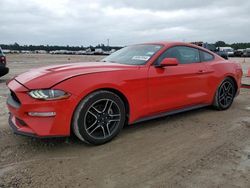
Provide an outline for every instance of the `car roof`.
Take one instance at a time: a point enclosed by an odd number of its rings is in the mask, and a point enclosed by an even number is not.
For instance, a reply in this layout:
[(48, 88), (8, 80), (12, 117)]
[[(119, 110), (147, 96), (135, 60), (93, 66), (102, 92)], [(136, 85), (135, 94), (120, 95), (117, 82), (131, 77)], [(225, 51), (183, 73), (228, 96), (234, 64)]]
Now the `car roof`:
[(169, 47), (172, 46), (183, 46), (181, 45), (185, 46), (188, 46), (198, 48), (204, 49), (204, 48), (194, 44), (186, 42), (173, 42), (164, 41), (160, 42), (155, 42), (145, 43), (143, 44), (148, 44), (161, 45)]
[(162, 45), (166, 46), (173, 45), (186, 45), (191, 43), (182, 42), (172, 41), (158, 41), (156, 42), (148, 42), (143, 44), (149, 44)]
[(186, 42), (182, 42), (168, 41), (162, 41), (158, 42), (154, 42), (144, 43), (145, 44), (160, 45), (165, 46), (163, 47), (169, 48), (175, 46), (186, 46), (195, 48), (206, 52), (211, 54), (218, 59), (224, 60), (223, 58), (210, 50), (200, 46), (190, 43)]
[(201, 47), (197, 45), (191, 43), (185, 42), (175, 42), (163, 41), (161, 42), (157, 42), (143, 43), (145, 44), (160, 45), (167, 47), (178, 46), (186, 46), (196, 48), (207, 52), (215, 54), (213, 52), (203, 47)]

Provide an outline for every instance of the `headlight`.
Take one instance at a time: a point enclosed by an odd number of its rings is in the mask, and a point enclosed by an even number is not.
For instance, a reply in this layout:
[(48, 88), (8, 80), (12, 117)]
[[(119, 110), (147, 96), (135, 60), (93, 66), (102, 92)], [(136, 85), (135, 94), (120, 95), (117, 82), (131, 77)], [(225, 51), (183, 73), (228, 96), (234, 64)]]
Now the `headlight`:
[(28, 92), (31, 97), (36, 99), (43, 100), (55, 100), (67, 98), (71, 95), (61, 90), (46, 89), (44, 90), (33, 90), (29, 92)]

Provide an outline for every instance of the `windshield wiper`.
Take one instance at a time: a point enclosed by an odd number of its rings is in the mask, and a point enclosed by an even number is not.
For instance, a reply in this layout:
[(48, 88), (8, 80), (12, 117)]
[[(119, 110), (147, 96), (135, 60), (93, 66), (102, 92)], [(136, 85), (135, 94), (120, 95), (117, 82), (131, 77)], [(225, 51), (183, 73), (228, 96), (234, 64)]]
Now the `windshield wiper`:
[(116, 63), (118, 62), (112, 61), (101, 60), (100, 62), (108, 62), (112, 63)]

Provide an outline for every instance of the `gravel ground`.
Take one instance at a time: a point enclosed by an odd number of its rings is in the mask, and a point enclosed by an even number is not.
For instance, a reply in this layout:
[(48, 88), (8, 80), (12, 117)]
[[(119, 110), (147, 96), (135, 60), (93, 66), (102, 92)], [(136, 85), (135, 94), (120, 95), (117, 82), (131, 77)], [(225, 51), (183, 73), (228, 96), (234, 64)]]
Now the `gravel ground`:
[[(10, 73), (0, 79), (0, 135), (0, 187), (128, 187), (200, 187), (204, 188), (219, 187), (250, 187), (250, 89), (242, 89), (231, 108), (226, 111), (216, 111), (210, 108), (205, 108), (176, 115), (162, 118), (130, 126), (126, 126), (122, 132), (116, 139), (109, 143), (101, 146), (93, 147), (82, 143), (75, 138), (48, 139), (44, 140), (35, 139), (14, 135), (9, 128), (7, 122), (8, 114), (5, 102), (8, 91), (5, 85), (5, 81), (16, 75), (29, 69), (52, 64), (97, 60), (103, 58), (99, 56), (75, 56), (53, 55), (8, 55), (8, 65), (11, 69)], [(250, 65), (250, 59), (233, 58), (237, 61), (241, 62), (245, 73)], [(242, 82), (249, 83), (249, 79), (244, 78)]]

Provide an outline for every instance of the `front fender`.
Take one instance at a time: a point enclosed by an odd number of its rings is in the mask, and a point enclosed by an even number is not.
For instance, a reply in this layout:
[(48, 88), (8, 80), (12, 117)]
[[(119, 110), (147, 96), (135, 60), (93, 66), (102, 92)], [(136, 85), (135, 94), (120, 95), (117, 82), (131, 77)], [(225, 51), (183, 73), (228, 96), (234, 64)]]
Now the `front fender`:
[(129, 123), (131, 123), (143, 115), (148, 108), (147, 84), (147, 80), (145, 75), (139, 71), (133, 72), (131, 71), (126, 73), (122, 72), (102, 73), (83, 75), (71, 78), (60, 83), (53, 87), (55, 89), (60, 89), (65, 91), (73, 95), (75, 99), (72, 103), (75, 109), (82, 99), (83, 99), (89, 94), (97, 90), (104, 89), (110, 89), (115, 90), (123, 94), (127, 99), (130, 111), (129, 118)]

